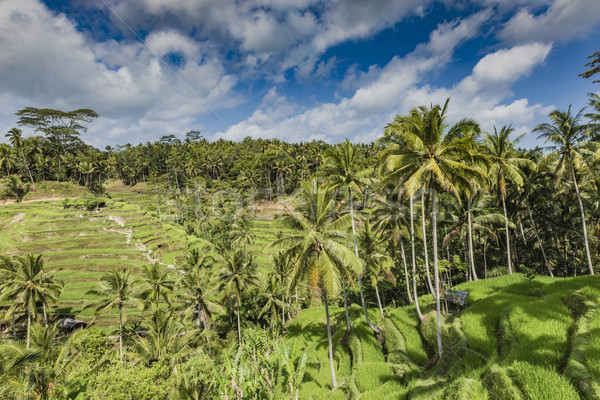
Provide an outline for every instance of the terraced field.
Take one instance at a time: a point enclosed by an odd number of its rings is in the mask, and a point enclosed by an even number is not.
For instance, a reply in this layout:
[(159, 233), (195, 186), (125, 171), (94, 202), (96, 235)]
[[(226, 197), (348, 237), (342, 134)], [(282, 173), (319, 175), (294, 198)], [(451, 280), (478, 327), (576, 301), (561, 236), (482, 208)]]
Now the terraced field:
[(346, 323), (342, 308), (332, 308), (334, 355), (337, 378), (343, 389), (331, 392), (324, 307), (306, 309), (288, 325), (287, 342), (296, 342), (309, 356), (305, 378), (301, 388), (300, 399), (345, 399), (348, 393), (354, 399), (562, 399), (600, 399), (600, 277), (556, 278), (539, 277), (530, 283), (520, 274), (459, 285), (457, 289), (469, 291), (468, 307), (444, 318), (443, 331), (444, 357), (435, 364), (435, 330), (436, 322), (431, 295), (420, 299), (427, 314), (420, 325), (413, 307), (387, 308), (383, 320), (371, 309), (370, 318), (382, 328), (382, 334), (377, 338), (361, 316), (360, 308), (354, 304), (351, 310), (354, 330), (345, 338)]
[[(142, 264), (158, 262), (169, 268), (190, 248), (197, 247), (206, 248), (208, 244), (204, 241), (187, 235), (180, 226), (160, 221), (138, 204), (117, 193), (105, 208), (89, 211), (83, 209), (63, 208), (62, 201), (41, 201), (26, 203), (0, 205), (0, 253), (10, 255), (43, 254), (45, 263), (49, 269), (57, 271), (56, 275), (66, 283), (60, 299), (61, 308), (52, 310), (53, 314), (74, 315), (78, 318), (91, 319), (93, 310), (83, 310), (84, 305), (94, 300), (85, 292), (96, 284), (103, 272), (111, 268), (131, 267), (134, 275)], [(98, 325), (112, 325), (115, 321), (115, 316), (100, 316), (97, 320)]]

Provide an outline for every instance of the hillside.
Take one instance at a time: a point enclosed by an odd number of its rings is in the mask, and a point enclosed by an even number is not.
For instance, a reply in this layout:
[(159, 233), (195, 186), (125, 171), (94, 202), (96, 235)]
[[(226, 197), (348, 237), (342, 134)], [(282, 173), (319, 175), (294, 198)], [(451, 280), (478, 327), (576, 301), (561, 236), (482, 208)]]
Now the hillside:
[(444, 356), (433, 365), (435, 340), (435, 320), (434, 305), (430, 296), (423, 297), (429, 311), (420, 325), (413, 307), (387, 308), (383, 321), (373, 309), (369, 317), (384, 329), (378, 340), (361, 317), (360, 307), (353, 305), (353, 330), (346, 340), (342, 340), (346, 330), (343, 308), (333, 309), (332, 319), (335, 348), (336, 372), (345, 389), (331, 392), (324, 307), (306, 309), (289, 324), (286, 340), (299, 343), (309, 356), (305, 378), (300, 391), (302, 399), (343, 398), (368, 399), (558, 399), (598, 398), (600, 392), (600, 279), (596, 277), (556, 278), (536, 277), (532, 282), (519, 274), (457, 285), (457, 289), (469, 291), (468, 306), (459, 312), (452, 305), (443, 325)]

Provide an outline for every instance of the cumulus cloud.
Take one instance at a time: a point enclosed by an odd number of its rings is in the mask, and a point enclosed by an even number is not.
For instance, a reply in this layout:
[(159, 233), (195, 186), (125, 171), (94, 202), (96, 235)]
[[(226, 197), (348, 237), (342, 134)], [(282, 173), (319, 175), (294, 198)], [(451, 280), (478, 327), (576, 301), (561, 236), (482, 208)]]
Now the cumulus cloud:
[[(441, 25), (430, 37), (430, 42), (421, 45), (404, 58), (396, 57), (381, 69), (373, 69), (370, 82), (356, 90), (352, 96), (342, 98), (336, 103), (320, 104), (300, 112), (290, 112), (294, 107), (286, 108), (287, 112), (277, 112), (287, 104), (285, 98), (279, 97), (275, 108), (270, 101), (255, 112), (253, 116), (224, 132), (220, 132), (216, 137), (230, 137), (241, 132), (262, 137), (272, 137), (303, 142), (316, 135), (321, 135), (334, 142), (346, 137), (354, 141), (370, 141), (381, 135), (383, 128), (396, 114), (405, 113), (415, 105), (443, 103), (447, 97), (451, 98), (450, 118), (456, 120), (468, 116), (477, 119), (485, 130), (491, 130), (494, 125), (500, 126), (513, 123), (518, 132), (526, 131), (528, 125), (541, 115), (545, 115), (554, 107), (531, 103), (525, 98), (510, 100), (511, 85), (532, 73), (533, 69), (543, 63), (553, 47), (548, 44), (534, 43), (495, 51), (481, 58), (468, 75), (451, 88), (433, 87), (419, 82), (421, 74), (435, 67), (443, 65), (444, 59), (440, 56), (441, 48), (435, 44), (439, 41), (451, 43), (448, 38), (464, 40), (477, 34), (479, 19), (474, 15), (470, 20)], [(471, 30), (464, 27), (468, 24), (475, 25)]]
[[(89, 43), (64, 14), (55, 14), (35, 0), (4, 0), (0, 4), (0, 75), (10, 78), (2, 81), (0, 94), (11, 96), (23, 102), (13, 105), (13, 112), (24, 106), (48, 107), (64, 109), (92, 108), (108, 119), (125, 117), (150, 121), (171, 121), (209, 112), (208, 103), (214, 108), (237, 105), (240, 100), (232, 91), (237, 82), (237, 77), (227, 73), (220, 62), (202, 51), (204, 45), (173, 30), (153, 32), (146, 37), (147, 47), (138, 42), (118, 42), (111, 40), (100, 43)], [(188, 61), (177, 69), (160, 58), (171, 53), (179, 53)], [(129, 138), (120, 138), (119, 142), (144, 140), (142, 135)], [(156, 128), (144, 133), (154, 135)], [(138, 134), (145, 135), (141, 129)]]
[[(274, 137), (303, 142), (314, 135), (324, 135), (330, 140), (334, 141), (347, 136), (361, 137), (363, 141), (377, 132), (394, 114), (403, 108), (413, 88), (423, 76), (434, 68), (442, 68), (457, 45), (477, 35), (486, 11), (462, 20), (442, 24), (431, 33), (429, 42), (418, 45), (413, 52), (404, 57), (395, 57), (383, 68), (372, 67), (368, 72), (356, 78), (360, 81), (368, 83), (360, 87), (349, 97), (343, 97), (336, 103), (327, 103), (287, 115), (269, 106), (260, 108), (248, 119), (223, 132), (219, 132), (216, 137), (232, 138), (236, 136), (256, 135), (262, 137)], [(442, 49), (439, 43), (446, 43), (446, 47)]]
[(497, 36), (509, 44), (540, 41), (545, 42), (551, 42), (557, 40), (567, 42), (573, 38), (585, 36), (600, 23), (600, 0), (554, 0), (545, 12), (535, 15), (529, 8), (523, 8), (507, 22)]

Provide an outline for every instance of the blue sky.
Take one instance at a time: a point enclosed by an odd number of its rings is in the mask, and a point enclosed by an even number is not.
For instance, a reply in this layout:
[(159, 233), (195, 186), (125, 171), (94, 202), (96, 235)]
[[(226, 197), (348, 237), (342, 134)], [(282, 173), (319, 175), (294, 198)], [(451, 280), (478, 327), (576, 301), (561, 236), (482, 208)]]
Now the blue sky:
[[(585, 107), (588, 92), (600, 92), (600, 86), (576, 75), (584, 70), (587, 56), (600, 48), (600, 0), (334, 0), (325, 2), (313, 0), (0, 0), (0, 130), (7, 131), (16, 123), (15, 111), (27, 106), (62, 109), (91, 108), (101, 114), (82, 139), (98, 147), (158, 140), (161, 135), (174, 134), (182, 138), (188, 130), (200, 130), (206, 138), (240, 140), (246, 136), (279, 138), (288, 141), (324, 140), (335, 143), (347, 137), (354, 141), (370, 141), (381, 135), (387, 122), (416, 106), (440, 103), (450, 96), (450, 119), (473, 117), (485, 130), (512, 123), (517, 134), (529, 132), (553, 110)], [(541, 145), (533, 135), (524, 135), (522, 146)]]

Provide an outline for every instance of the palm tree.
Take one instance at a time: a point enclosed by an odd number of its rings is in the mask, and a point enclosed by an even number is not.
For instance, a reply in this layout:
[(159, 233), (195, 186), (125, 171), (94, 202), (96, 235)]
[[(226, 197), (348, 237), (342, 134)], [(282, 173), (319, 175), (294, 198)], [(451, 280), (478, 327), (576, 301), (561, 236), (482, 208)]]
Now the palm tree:
[[(347, 138), (345, 141), (326, 151), (325, 156), (325, 163), (322, 169), (323, 174), (331, 185), (332, 189), (344, 186), (347, 190), (353, 236), (355, 254), (358, 259), (359, 254), (354, 216), (353, 200), (352, 198), (353, 192), (362, 193), (361, 188), (364, 181), (364, 176), (359, 171), (360, 167), (354, 147)], [(373, 324), (369, 319), (364, 298), (362, 282), (362, 274), (358, 274), (358, 279), (363, 313), (368, 324), (377, 334), (382, 330)]]
[(198, 330), (203, 325), (205, 330), (210, 329), (210, 322), (212, 313), (223, 313), (224, 309), (221, 305), (214, 301), (216, 288), (212, 281), (208, 270), (201, 263), (181, 269), (181, 275), (178, 281), (177, 285), (179, 289), (177, 293), (177, 299), (183, 303), (186, 307), (184, 310), (184, 317), (192, 319), (196, 319)]
[(285, 324), (285, 308), (286, 304), (285, 299), (286, 292), (284, 288), (287, 286), (286, 281), (288, 277), (290, 262), (289, 258), (284, 252), (280, 252), (273, 255), (273, 274), (279, 278), (282, 290), (281, 291), (282, 313), (282, 324)]
[(152, 304), (157, 309), (161, 300), (170, 305), (169, 295), (173, 290), (175, 281), (170, 278), (170, 274), (168, 269), (162, 267), (157, 263), (147, 265), (143, 265), (141, 269), (143, 274), (142, 285), (137, 288), (136, 297), (143, 301), (146, 308), (148, 304)]
[(193, 350), (189, 343), (194, 339), (195, 331), (186, 331), (185, 326), (180, 322), (173, 318), (172, 311), (164, 311), (155, 309), (150, 317), (145, 320), (143, 325), (146, 327), (143, 334), (137, 332), (134, 338), (134, 358), (146, 365), (161, 361), (174, 365), (182, 362)]
[(505, 232), (507, 255), (507, 262), (509, 273), (513, 274), (510, 241), (509, 221), (506, 207), (507, 187), (506, 183), (508, 179), (518, 186), (524, 185), (524, 176), (523, 167), (531, 167), (534, 165), (530, 160), (514, 156), (513, 152), (515, 143), (521, 138), (519, 137), (512, 141), (510, 140), (510, 136), (513, 131), (512, 126), (503, 126), (499, 132), (495, 126), (493, 134), (488, 133), (485, 138), (486, 147), (486, 151), (490, 158), (492, 165), (489, 175), (495, 181), (495, 185), (498, 190), (503, 209), (505, 221)]
[[(13, 279), (18, 268), (16, 259), (6, 256), (0, 256), (0, 294), (1, 296), (5, 288), (10, 288)], [(13, 340), (17, 340), (16, 331), (16, 326), (14, 312), (11, 316), (12, 324)], [(7, 296), (5, 300), (9, 303), (13, 303), (18, 293), (14, 292), (12, 297)]]
[(5, 136), (5, 137), (9, 138), (10, 142), (14, 149), (19, 150), (24, 163), (24, 165), (32, 183), (35, 184), (26, 159), (23, 152), (24, 142), (21, 135), (22, 131), (17, 128), (11, 128)]
[(235, 298), (236, 304), (237, 323), (238, 333), (238, 343), (241, 347), (241, 332), (240, 313), (241, 297), (243, 293), (253, 286), (258, 286), (259, 279), (256, 273), (256, 266), (252, 256), (247, 258), (243, 249), (230, 250), (217, 257), (217, 261), (221, 267), (217, 275), (217, 280), (219, 283), (219, 288), (224, 294), (227, 300), (231, 300), (232, 297)]
[(439, 281), (437, 223), (438, 204), (437, 193), (443, 191), (449, 191), (458, 198), (460, 190), (468, 189), (472, 181), (481, 181), (483, 177), (481, 171), (471, 165), (475, 161), (471, 152), (472, 146), (472, 138), (462, 133), (478, 129), (476, 122), (469, 119), (463, 119), (447, 130), (446, 116), (448, 107), (449, 98), (442, 107), (438, 105), (427, 108), (422, 106), (411, 111), (408, 117), (398, 116), (390, 127), (403, 145), (387, 156), (387, 168), (392, 171), (391, 177), (404, 178), (402, 189), (410, 195), (424, 187), (430, 191), (432, 204), (431, 219), (433, 242), (433, 252), (437, 322), (437, 333), (438, 355), (442, 356), (440, 299), (439, 295), (440, 285)]
[[(261, 309), (259, 314), (259, 318), (267, 313), (271, 315), (269, 319), (271, 332), (274, 330), (274, 322), (278, 320), (278, 308), (284, 310), (285, 303), (278, 298), (279, 294), (283, 289), (278, 283), (275, 274), (269, 274), (260, 292), (260, 296), (265, 303)], [(282, 324), (284, 323), (284, 319), (282, 319)]]
[(42, 255), (36, 256), (29, 254), (29, 255), (19, 258), (16, 270), (7, 274), (10, 282), (3, 290), (0, 296), (0, 302), (10, 299), (14, 299), (8, 310), (8, 315), (13, 315), (17, 308), (23, 307), (27, 314), (27, 350), (29, 350), (31, 320), (37, 316), (37, 303), (42, 303), (45, 325), (48, 326), (47, 314), (47, 310), (51, 303), (57, 302), (62, 288), (62, 282), (54, 278), (54, 275), (45, 271)]
[(580, 123), (582, 115), (583, 109), (573, 116), (570, 105), (568, 109), (565, 113), (558, 110), (553, 111), (549, 116), (553, 123), (544, 123), (537, 126), (533, 131), (541, 133), (537, 138), (544, 138), (546, 143), (550, 142), (552, 145), (548, 147), (552, 152), (548, 157), (558, 158), (558, 162), (555, 169), (555, 174), (559, 180), (568, 176), (572, 180), (579, 206), (586, 254), (588, 266), (591, 275), (595, 275), (592, 263), (588, 240), (584, 209), (576, 176), (576, 171), (585, 167), (585, 157), (591, 155), (592, 151), (597, 147), (597, 144), (589, 139), (589, 126)]
[(384, 318), (383, 309), (378, 288), (378, 283), (384, 276), (395, 285), (396, 281), (391, 271), (393, 263), (392, 258), (381, 251), (381, 240), (373, 231), (369, 222), (365, 221), (359, 236), (359, 243), (363, 253), (363, 259), (365, 262), (365, 266), (370, 272), (370, 276), (372, 284), (375, 289), (377, 301), (382, 320)]
[(362, 273), (362, 264), (359, 258), (347, 247), (339, 243), (340, 239), (344, 239), (346, 235), (344, 228), (348, 226), (351, 213), (333, 220), (335, 200), (331, 189), (321, 185), (315, 179), (304, 184), (298, 196), (294, 214), (285, 214), (278, 220), (279, 224), (293, 231), (289, 236), (276, 240), (266, 247), (284, 249), (293, 261), (289, 274), (288, 290), (295, 288), (301, 280), (308, 278), (310, 286), (315, 292), (320, 289), (325, 307), (329, 352), (329, 361), (333, 387), (337, 386), (334, 367), (330, 320), (328, 304), (328, 294), (335, 296), (340, 292), (342, 279), (346, 276)]
[(103, 298), (93, 304), (86, 306), (86, 308), (91, 307), (95, 308), (95, 313), (107, 312), (111, 313), (112, 309), (117, 308), (119, 312), (119, 355), (121, 366), (123, 363), (123, 327), (126, 316), (126, 306), (132, 302), (132, 294), (133, 288), (131, 287), (130, 270), (124, 268), (120, 270), (111, 269), (101, 277), (101, 281), (95, 289), (89, 290), (86, 294), (97, 296)]
[(473, 279), (477, 280), (477, 274), (475, 269), (472, 240), (473, 232), (477, 232), (484, 233), (488, 236), (494, 236), (495, 234), (492, 229), (495, 225), (504, 223), (504, 216), (501, 214), (482, 209), (484, 197), (483, 192), (479, 192), (473, 196), (469, 196), (466, 192), (461, 195), (462, 198), (460, 202), (447, 202), (445, 212), (443, 216), (449, 227), (449, 231), (444, 238), (442, 247), (446, 247), (449, 242), (456, 236), (460, 237), (468, 250), (469, 258), (469, 266)]

